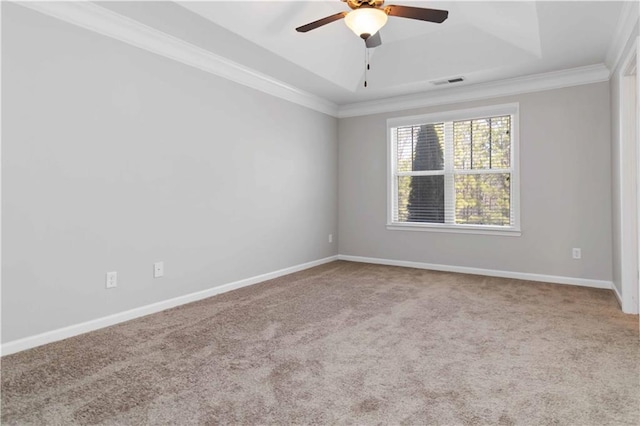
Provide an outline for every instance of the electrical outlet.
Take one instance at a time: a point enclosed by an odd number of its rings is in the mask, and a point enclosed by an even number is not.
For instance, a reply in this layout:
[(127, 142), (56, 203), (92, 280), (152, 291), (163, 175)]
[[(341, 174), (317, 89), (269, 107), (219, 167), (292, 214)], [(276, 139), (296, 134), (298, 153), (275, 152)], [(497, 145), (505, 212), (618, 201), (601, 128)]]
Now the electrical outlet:
[(573, 259), (581, 259), (581, 249), (579, 248), (573, 248), (572, 251), (572, 255)]
[(328, 237), (328, 242), (331, 243), (333, 242), (333, 234), (329, 234)]
[(117, 287), (117, 273), (118, 272), (114, 271), (112, 272), (108, 272), (106, 275), (106, 280), (105, 284), (107, 289), (113, 288)]
[(164, 274), (164, 263), (162, 262), (157, 262), (155, 263), (154, 264), (154, 278), (162, 277)]

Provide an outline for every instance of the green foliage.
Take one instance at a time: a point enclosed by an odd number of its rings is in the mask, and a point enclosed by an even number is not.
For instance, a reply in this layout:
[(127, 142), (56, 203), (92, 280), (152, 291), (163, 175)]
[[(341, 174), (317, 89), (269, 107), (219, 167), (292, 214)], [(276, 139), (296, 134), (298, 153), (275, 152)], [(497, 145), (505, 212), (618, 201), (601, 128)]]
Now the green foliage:
[[(407, 206), (409, 222), (419, 222), (444, 223), (445, 219), (444, 192), (444, 175), (411, 177), (411, 187)], [(413, 171), (444, 170), (443, 137), (434, 124), (418, 126), (416, 136), (414, 140)]]
[[(511, 155), (510, 116), (498, 117), (454, 122), (454, 167), (456, 171), (468, 172), (474, 170), (496, 170), (509, 168)], [(455, 221), (459, 224), (476, 224), (506, 226), (510, 224), (510, 173), (503, 173), (497, 172), (488, 174), (456, 174), (454, 179), (455, 191)]]

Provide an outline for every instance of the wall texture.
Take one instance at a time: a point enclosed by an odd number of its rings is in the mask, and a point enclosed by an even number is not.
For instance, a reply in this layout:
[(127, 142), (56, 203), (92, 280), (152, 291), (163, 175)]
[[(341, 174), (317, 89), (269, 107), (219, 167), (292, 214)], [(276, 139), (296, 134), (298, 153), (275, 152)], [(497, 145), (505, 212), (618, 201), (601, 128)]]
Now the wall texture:
[[(304, 108), (9, 3), (2, 2), (2, 250), (2, 342), (6, 342), (336, 254), (338, 244), (326, 241), (329, 233), (337, 234), (337, 119)], [(118, 270), (118, 288), (105, 290), (105, 272)], [(152, 279), (152, 262), (165, 261), (165, 278)]]
[[(612, 277), (611, 258), (611, 174), (609, 84), (605, 82), (595, 84), (468, 103), (343, 119), (339, 123), (339, 254), (427, 263), (610, 281)], [(520, 102), (520, 138), (521, 226), (521, 237), (386, 230), (387, 176), (386, 118), (506, 103)], [(572, 260), (572, 247), (582, 247), (582, 260)]]

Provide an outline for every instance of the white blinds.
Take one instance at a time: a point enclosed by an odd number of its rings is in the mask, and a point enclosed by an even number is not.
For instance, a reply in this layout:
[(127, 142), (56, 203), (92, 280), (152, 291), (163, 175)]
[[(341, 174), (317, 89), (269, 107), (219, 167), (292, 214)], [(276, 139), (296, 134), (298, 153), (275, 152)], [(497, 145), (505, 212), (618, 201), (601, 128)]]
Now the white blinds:
[(502, 115), (492, 117), (404, 126), (392, 128), (393, 176), (394, 203), (392, 213), (392, 221), (398, 223), (427, 223), (457, 225), (484, 225), (506, 227), (513, 226), (515, 220), (512, 205), (512, 115)]
[(397, 214), (395, 219), (400, 222), (422, 222), (445, 223), (444, 194), (444, 123), (434, 123), (417, 126), (396, 127), (396, 156)]

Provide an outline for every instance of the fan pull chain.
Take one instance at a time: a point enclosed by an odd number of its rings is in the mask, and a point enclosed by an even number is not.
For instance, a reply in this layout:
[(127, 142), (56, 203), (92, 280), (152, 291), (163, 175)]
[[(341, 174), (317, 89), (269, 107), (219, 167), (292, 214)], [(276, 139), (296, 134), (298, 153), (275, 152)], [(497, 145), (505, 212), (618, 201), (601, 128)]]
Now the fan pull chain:
[(370, 70), (369, 50), (365, 44), (365, 66), (366, 64), (365, 71), (364, 86), (366, 89), (367, 85), (367, 71)]

